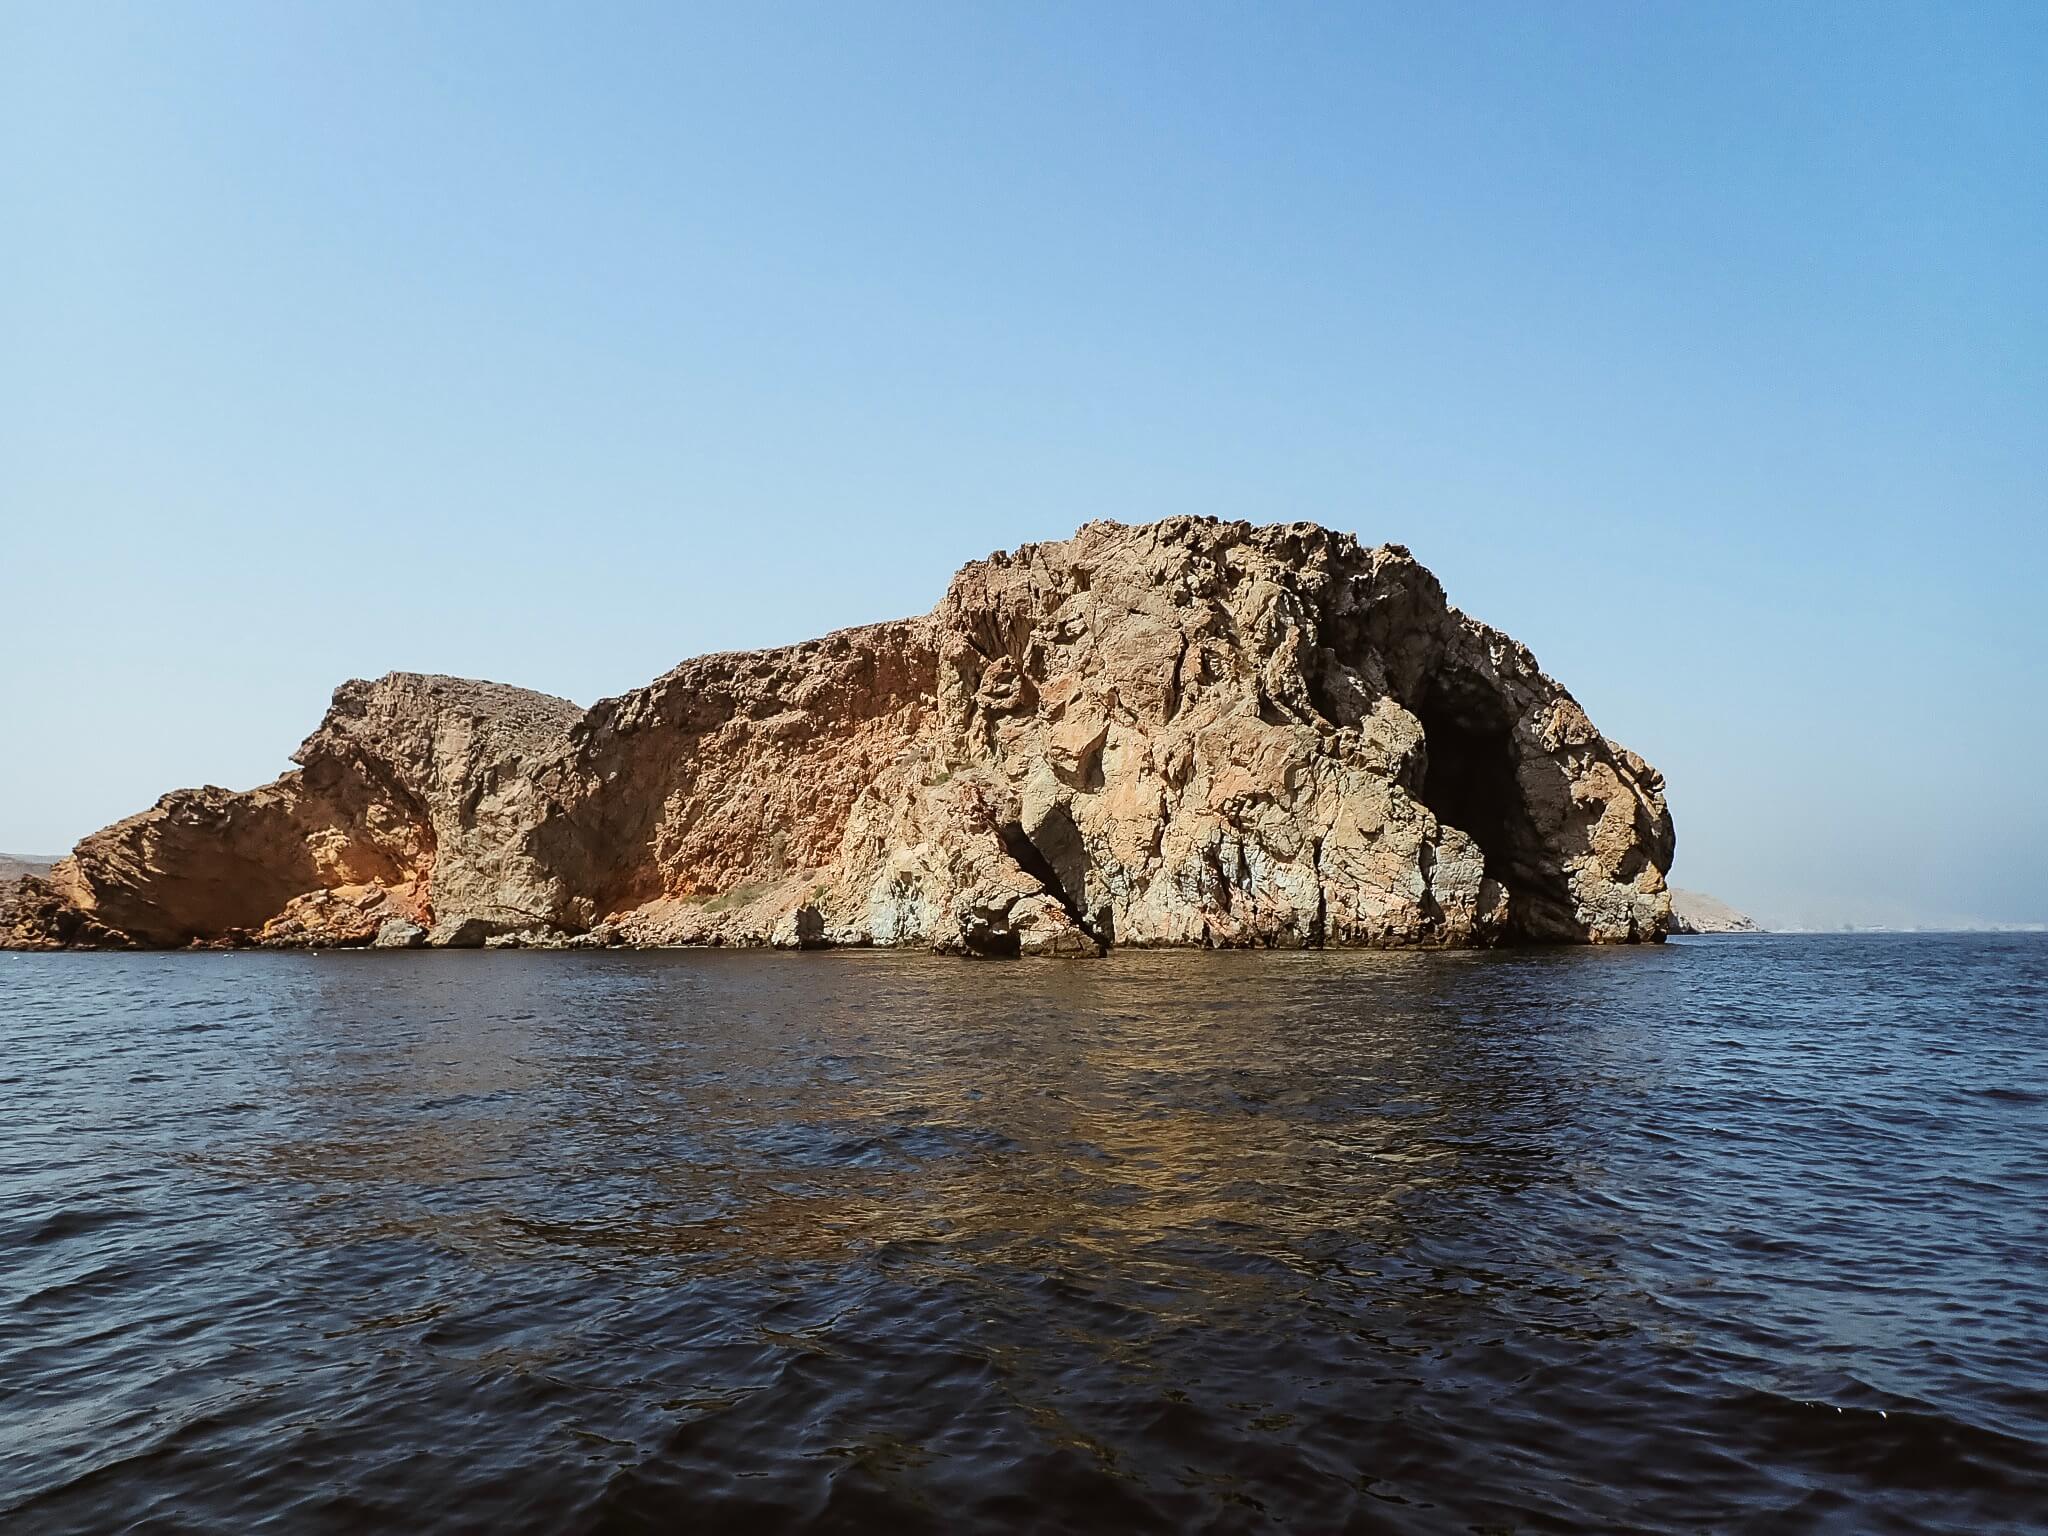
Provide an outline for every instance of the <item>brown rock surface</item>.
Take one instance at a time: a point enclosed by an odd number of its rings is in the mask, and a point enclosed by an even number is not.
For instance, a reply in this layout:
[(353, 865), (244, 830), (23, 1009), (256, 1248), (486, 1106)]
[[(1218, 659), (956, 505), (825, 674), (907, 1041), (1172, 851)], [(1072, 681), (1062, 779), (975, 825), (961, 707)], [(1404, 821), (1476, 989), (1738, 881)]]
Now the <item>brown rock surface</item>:
[(415, 924), (437, 945), (509, 943), (917, 944), (951, 952), (1085, 954), (1130, 945), (1412, 945), (1657, 940), (1669, 924), (1672, 829), (1656, 771), (1602, 735), (1523, 646), (1451, 609), (1435, 579), (1397, 545), (1372, 549), (1311, 524), (1265, 527), (1183, 518), (1136, 528), (1107, 523), (965, 567), (933, 613), (769, 651), (706, 656), (593, 709), (500, 685), (407, 674), (345, 684), (289, 774), (254, 791), (185, 790), (89, 838), (45, 877), (0, 890), (0, 943), (370, 944)]

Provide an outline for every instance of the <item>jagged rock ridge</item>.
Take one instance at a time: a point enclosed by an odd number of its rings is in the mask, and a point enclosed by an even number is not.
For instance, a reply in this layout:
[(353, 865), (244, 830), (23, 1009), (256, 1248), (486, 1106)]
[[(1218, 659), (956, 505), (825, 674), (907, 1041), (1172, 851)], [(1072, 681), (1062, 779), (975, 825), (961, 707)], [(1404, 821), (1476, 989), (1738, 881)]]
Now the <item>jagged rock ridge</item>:
[(55, 870), (0, 891), (0, 936), (17, 945), (630, 943), (921, 945), (949, 952), (1087, 954), (1111, 945), (1378, 946), (1655, 941), (1667, 931), (1673, 832), (1657, 772), (1604, 736), (1519, 643), (1460, 614), (1410, 553), (1303, 523), (1268, 527), (1179, 517), (1142, 528), (1106, 523), (966, 566), (933, 613), (772, 650), (705, 656), (592, 709), (502, 685), (411, 674), (345, 684), (284, 778), (247, 793), (190, 789), (86, 839)]

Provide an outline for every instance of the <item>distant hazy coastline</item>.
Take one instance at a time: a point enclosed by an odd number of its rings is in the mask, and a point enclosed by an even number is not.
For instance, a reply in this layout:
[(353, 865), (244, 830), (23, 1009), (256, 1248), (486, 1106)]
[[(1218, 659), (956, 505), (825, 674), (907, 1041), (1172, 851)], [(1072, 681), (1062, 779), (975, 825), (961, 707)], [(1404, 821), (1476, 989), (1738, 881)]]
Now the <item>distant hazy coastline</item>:
[(1768, 931), (1752, 918), (1712, 896), (1674, 886), (1671, 890), (1672, 904), (1671, 933), (1675, 935), (1698, 935), (1736, 933), (1760, 933)]

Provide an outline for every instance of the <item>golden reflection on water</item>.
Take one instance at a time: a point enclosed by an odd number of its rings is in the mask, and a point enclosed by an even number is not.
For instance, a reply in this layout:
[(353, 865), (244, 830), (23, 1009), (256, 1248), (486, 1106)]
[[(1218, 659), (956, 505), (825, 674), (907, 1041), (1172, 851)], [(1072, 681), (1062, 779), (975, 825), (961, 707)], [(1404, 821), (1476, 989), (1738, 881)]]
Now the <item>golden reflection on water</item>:
[[(590, 956), (439, 956), (426, 981), (375, 956), (332, 956), (319, 975), (334, 1004), (313, 1017), (366, 1016), (385, 987), (401, 1015), (371, 1040), (301, 1037), (287, 1067), (294, 1131), (270, 1148), (271, 1175), (297, 1181), (358, 1240), (402, 1236), (434, 1242), (485, 1263), (572, 1252), (591, 1265), (667, 1255), (694, 1265), (788, 1265), (883, 1253), (906, 1262), (1015, 1266), (1048, 1272), (1115, 1264), (1133, 1284), (1258, 1286), (1277, 1274), (1404, 1248), (1413, 1211), (1443, 1221), (1466, 1184), (1541, 1177), (1572, 1107), (1555, 1067), (1499, 1021), (1450, 1007), (1437, 981), (1488, 956), (1361, 953), (1311, 956), (1127, 954), (1099, 964), (971, 963), (888, 954), (786, 957), (685, 954), (623, 973)], [(529, 1006), (528, 966), (594, 966), (593, 1011), (540, 1015)]]

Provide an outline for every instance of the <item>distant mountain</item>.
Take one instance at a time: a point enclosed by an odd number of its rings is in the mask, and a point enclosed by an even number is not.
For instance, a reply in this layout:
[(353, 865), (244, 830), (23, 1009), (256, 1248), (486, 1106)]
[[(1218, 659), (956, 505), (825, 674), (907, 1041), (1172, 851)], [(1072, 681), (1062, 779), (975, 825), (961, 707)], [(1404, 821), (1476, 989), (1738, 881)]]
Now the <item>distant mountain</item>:
[(1671, 890), (1672, 902), (1671, 934), (1761, 933), (1767, 931), (1752, 919), (1713, 897), (1673, 886)]
[(42, 857), (38, 856), (0, 854), (0, 880), (9, 880), (46, 873), (56, 861), (57, 856)]

